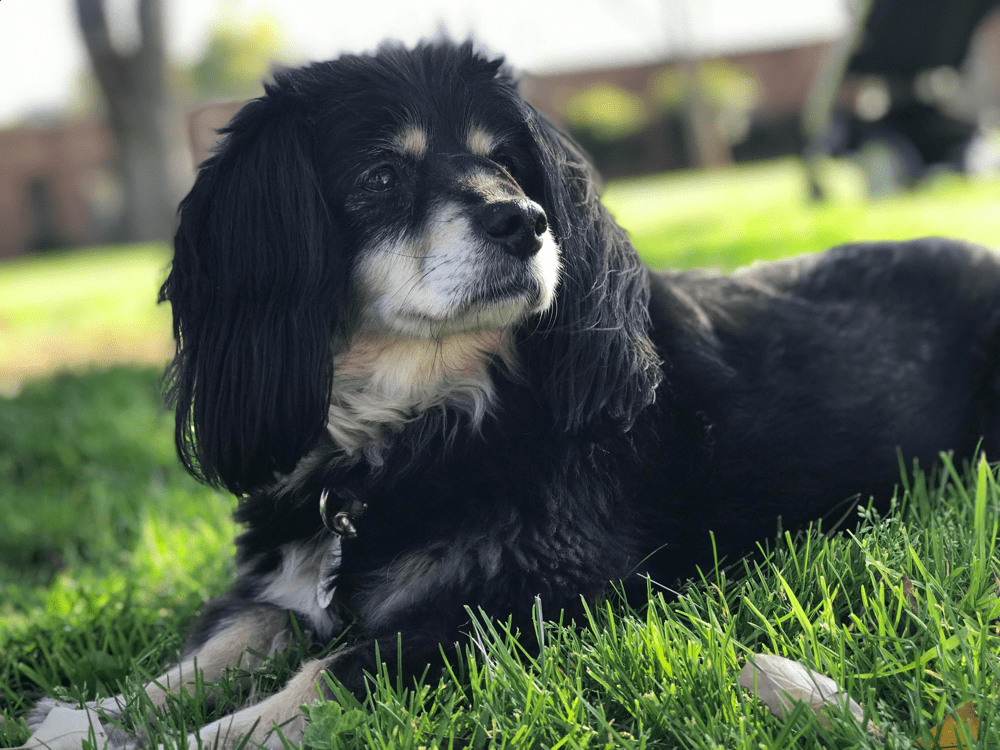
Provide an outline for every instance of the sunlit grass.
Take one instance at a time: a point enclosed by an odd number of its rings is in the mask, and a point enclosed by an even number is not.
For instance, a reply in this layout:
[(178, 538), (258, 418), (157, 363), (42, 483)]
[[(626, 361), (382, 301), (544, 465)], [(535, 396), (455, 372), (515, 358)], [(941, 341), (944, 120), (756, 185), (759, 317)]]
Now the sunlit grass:
[[(235, 501), (196, 484), (179, 466), (174, 454), (172, 416), (160, 402), (158, 369), (115, 368), (109, 371), (67, 374), (27, 384), (16, 398), (0, 398), (0, 505), (4, 530), (0, 537), (0, 714), (12, 719), (40, 695), (65, 686), (71, 696), (105, 692), (144, 663), (155, 668), (174, 657), (195, 610), (206, 599), (221, 592), (232, 569), (231, 558), (235, 528), (229, 517)], [(0, 725), (0, 747), (13, 744), (4, 740)]]
[(809, 202), (802, 165), (792, 159), (708, 172), (671, 174), (613, 183), (605, 191), (605, 203), (631, 235), (642, 256), (655, 268), (707, 266), (729, 269), (760, 259), (774, 259), (862, 240), (905, 239), (927, 236), (948, 236), (1000, 248), (1000, 180), (973, 183), (957, 176), (941, 175), (915, 191), (873, 201), (866, 200), (861, 174), (850, 163), (834, 162), (827, 164), (823, 176), (830, 196), (824, 203)]
[(124, 361), (165, 362), (171, 355), (169, 306), (156, 306), (157, 289), (165, 278), (170, 256), (166, 244), (147, 245), (59, 252), (0, 263), (0, 389), (16, 381), (67, 367), (105, 366)]

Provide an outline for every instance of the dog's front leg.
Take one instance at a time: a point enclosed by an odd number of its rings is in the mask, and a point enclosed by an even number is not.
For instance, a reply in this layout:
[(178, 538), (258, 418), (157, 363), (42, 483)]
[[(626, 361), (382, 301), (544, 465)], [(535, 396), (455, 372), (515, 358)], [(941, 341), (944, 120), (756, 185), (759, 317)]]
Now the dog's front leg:
[[(219, 681), (228, 669), (239, 666), (251, 670), (260, 664), (260, 657), (251, 652), (267, 654), (273, 650), (276, 640), (280, 640), (290, 624), (288, 613), (276, 607), (248, 604), (244, 607), (233, 607), (225, 618), (212, 614), (223, 610), (210, 608), (199, 639), (187, 647), (181, 661), (143, 687), (153, 707), (162, 709), (171, 694), (190, 693), (197, 678), (209, 683)], [(87, 703), (84, 710), (113, 718), (119, 717), (126, 706), (124, 695), (116, 695), (101, 701)], [(35, 732), (53, 708), (63, 705), (51, 698), (44, 698), (27, 716), (28, 728)]]
[(261, 702), (215, 721), (188, 737), (188, 748), (196, 750), (200, 747), (215, 750), (228, 750), (239, 745), (244, 737), (249, 740), (249, 747), (257, 746), (275, 750), (283, 750), (286, 741), (294, 744), (301, 742), (306, 722), (301, 706), (314, 704), (320, 697), (329, 698), (323, 673), (337, 660), (339, 653), (306, 662), (281, 690)]
[[(229, 750), (238, 745), (245, 736), (249, 741), (249, 746), (259, 746), (272, 750), (284, 750), (284, 742), (300, 743), (307, 723), (301, 708), (316, 703), (319, 699), (332, 700), (323, 672), (329, 672), (333, 679), (340, 682), (360, 700), (364, 700), (367, 694), (368, 675), (377, 673), (381, 664), (392, 674), (400, 670), (404, 677), (404, 684), (410, 684), (430, 669), (432, 675), (442, 664), (441, 644), (447, 641), (442, 634), (425, 633), (411, 629), (344, 647), (329, 655), (307, 662), (282, 690), (259, 703), (213, 722), (188, 737), (188, 750), (203, 748)], [(399, 639), (404, 646), (406, 667), (397, 661)]]

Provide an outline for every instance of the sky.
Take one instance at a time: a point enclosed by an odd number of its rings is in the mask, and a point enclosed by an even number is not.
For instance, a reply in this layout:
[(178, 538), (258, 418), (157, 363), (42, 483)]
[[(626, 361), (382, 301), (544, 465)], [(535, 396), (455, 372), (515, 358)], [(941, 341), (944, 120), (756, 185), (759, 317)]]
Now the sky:
[[(848, 20), (844, 0), (203, 0), (201, 0), (164, 0), (170, 57), (182, 63), (196, 59), (207, 42), (213, 24), (221, 20), (249, 23), (263, 14), (275, 18), (286, 37), (293, 63), (332, 57), (341, 52), (372, 49), (384, 38), (395, 38), (411, 44), (444, 28), (453, 36), (463, 38), (470, 33), (495, 52), (503, 52), (517, 68), (539, 73), (652, 61), (689, 49), (726, 52), (831, 38), (842, 32)], [(34, 112), (58, 110), (71, 96), (87, 57), (75, 25), (74, 0), (0, 0), (0, 128)], [(121, 39), (127, 39), (135, 0), (105, 0)]]

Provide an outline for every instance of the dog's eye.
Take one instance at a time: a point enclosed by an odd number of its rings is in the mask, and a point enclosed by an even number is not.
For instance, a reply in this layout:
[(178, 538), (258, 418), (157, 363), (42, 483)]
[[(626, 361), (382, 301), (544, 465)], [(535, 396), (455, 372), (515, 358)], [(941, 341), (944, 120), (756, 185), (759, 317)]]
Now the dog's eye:
[(392, 189), (397, 184), (398, 180), (397, 174), (391, 167), (383, 166), (369, 172), (363, 177), (362, 186), (367, 190), (373, 192), (383, 192)]
[(509, 155), (499, 154), (493, 157), (494, 162), (504, 169), (509, 175), (516, 178), (520, 168), (518, 161)]

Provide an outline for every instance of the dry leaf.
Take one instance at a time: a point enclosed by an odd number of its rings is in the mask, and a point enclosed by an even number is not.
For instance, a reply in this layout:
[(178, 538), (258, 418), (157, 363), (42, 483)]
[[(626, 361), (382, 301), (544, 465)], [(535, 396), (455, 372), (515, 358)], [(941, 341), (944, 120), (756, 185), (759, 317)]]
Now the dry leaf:
[[(781, 656), (765, 654), (755, 654), (748, 657), (748, 662), (739, 674), (739, 684), (753, 693), (777, 717), (784, 718), (793, 710), (797, 702), (805, 703), (815, 712), (821, 725), (829, 728), (833, 725), (822, 710), (830, 705), (846, 705), (859, 722), (863, 721), (863, 711), (861, 706), (840, 689), (836, 682), (827, 676), (810, 670), (801, 663)], [(883, 735), (870, 720), (867, 726), (868, 733), (881, 739)]]
[(902, 587), (904, 597), (912, 612), (918, 612), (918, 604), (914, 592), (913, 583), (904, 572), (902, 575)]
[[(959, 727), (959, 721), (968, 726), (968, 734), (973, 739), (978, 739), (979, 720), (975, 712), (972, 701), (969, 701), (958, 708), (956, 712), (958, 719), (951, 715), (947, 716), (940, 726), (932, 731), (932, 748), (940, 748), (940, 750), (948, 750), (964, 748)], [(918, 740), (915, 744), (921, 747), (926, 747), (923, 740)]]
[(72, 709), (64, 707), (57, 707), (52, 709), (39, 727), (19, 750), (79, 750), (85, 741), (91, 738), (92, 727), (97, 749), (106, 747), (108, 738), (96, 712), (83, 709)]

